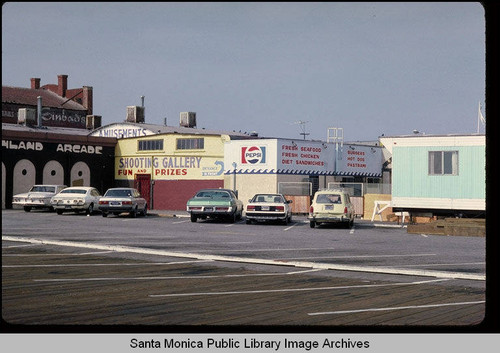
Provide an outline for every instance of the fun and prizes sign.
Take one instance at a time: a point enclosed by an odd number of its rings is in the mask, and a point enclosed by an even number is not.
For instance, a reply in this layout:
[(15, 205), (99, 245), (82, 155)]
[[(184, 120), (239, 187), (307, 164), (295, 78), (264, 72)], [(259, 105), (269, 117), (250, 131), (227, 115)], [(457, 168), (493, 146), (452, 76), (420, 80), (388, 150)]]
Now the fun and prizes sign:
[(151, 174), (152, 179), (159, 180), (196, 179), (223, 179), (224, 164), (222, 160), (215, 158), (195, 156), (155, 156), (151, 157), (116, 157), (115, 179), (123, 180), (134, 179), (134, 174)]

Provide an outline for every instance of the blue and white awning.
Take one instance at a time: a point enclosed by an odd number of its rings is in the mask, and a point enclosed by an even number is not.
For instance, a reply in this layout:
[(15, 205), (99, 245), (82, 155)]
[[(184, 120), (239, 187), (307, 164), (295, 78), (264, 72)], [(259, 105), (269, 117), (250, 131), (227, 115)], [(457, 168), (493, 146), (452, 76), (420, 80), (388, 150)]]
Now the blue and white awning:
[(272, 174), (287, 175), (313, 175), (336, 176), (347, 176), (370, 177), (380, 177), (383, 175), (380, 173), (374, 173), (352, 172), (346, 172), (324, 171), (317, 171), (294, 169), (260, 169), (256, 168), (254, 169), (233, 169), (225, 170), (224, 173), (226, 175), (231, 175), (235, 174), (240, 175), (248, 175), (261, 174), (268, 175)]

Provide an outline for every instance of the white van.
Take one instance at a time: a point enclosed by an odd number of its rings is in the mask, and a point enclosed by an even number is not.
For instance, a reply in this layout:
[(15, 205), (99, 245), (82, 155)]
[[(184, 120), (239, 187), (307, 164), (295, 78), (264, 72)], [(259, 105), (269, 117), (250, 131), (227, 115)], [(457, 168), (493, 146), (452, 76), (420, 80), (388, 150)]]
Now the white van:
[(349, 194), (340, 189), (329, 189), (317, 191), (315, 194), (309, 211), (310, 228), (314, 228), (317, 224), (326, 223), (336, 223), (343, 224), (349, 228), (353, 226), (355, 214), (354, 207), (350, 200)]

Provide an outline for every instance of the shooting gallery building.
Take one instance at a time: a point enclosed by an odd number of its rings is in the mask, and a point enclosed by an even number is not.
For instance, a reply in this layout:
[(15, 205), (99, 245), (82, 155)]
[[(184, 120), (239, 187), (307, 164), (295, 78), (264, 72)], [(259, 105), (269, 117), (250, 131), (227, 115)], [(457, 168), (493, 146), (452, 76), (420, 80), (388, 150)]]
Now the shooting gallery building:
[(188, 199), (192, 197), (200, 188), (224, 188), (224, 143), (236, 139), (247, 139), (252, 137), (244, 133), (217, 131), (195, 128), (195, 113), (187, 113), (190, 121), (184, 121), (181, 114), (181, 124), (177, 127), (162, 125), (147, 124), (140, 122), (129, 121), (107, 125), (94, 130), (92, 134), (95, 137), (118, 137), (115, 153), (114, 170), (115, 185), (136, 187), (146, 199), (150, 209), (171, 210), (184, 210)]

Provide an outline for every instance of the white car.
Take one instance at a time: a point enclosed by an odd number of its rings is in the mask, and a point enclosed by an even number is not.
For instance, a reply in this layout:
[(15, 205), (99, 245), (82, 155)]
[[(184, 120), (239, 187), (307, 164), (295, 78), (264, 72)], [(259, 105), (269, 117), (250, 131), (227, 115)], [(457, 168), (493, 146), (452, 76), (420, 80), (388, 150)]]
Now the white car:
[(18, 206), (23, 207), (26, 212), (30, 212), (32, 209), (37, 208), (41, 209), (44, 208), (52, 209), (51, 202), (51, 198), (62, 190), (68, 186), (64, 185), (33, 185), (31, 189), (26, 193), (18, 194), (13, 196), (13, 206)]
[(124, 212), (128, 212), (130, 216), (135, 218), (139, 212), (143, 216), (147, 216), (147, 202), (140, 194), (138, 190), (133, 188), (112, 188), (107, 190), (104, 196), (99, 200), (99, 208), (102, 213), (102, 217), (106, 217), (110, 213), (117, 215)]
[(286, 200), (282, 194), (256, 194), (249, 202), (246, 207), (246, 223), (249, 224), (253, 221), (280, 221), (287, 225), (292, 219), (292, 213), (290, 205), (291, 200)]
[(97, 189), (93, 187), (86, 187), (83, 186), (79, 187), (69, 187), (63, 190), (56, 195), (52, 197), (51, 203), (52, 207), (56, 210), (57, 214), (61, 214), (65, 212), (86, 212), (89, 216), (97, 209), (101, 195)]

